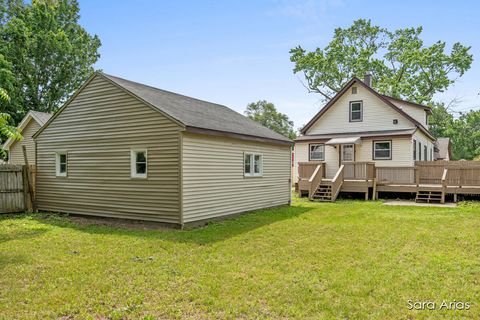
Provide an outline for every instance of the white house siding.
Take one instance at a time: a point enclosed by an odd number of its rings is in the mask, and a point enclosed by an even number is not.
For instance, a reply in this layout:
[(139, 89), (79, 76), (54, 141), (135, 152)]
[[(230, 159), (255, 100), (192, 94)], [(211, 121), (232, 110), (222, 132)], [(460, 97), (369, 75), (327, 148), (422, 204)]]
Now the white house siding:
[(34, 119), (30, 119), (28, 124), (24, 128), (21, 133), (23, 137), (23, 140), (13, 142), (9, 149), (9, 157), (8, 164), (25, 164), (24, 159), (22, 146), (24, 145), (26, 146), (27, 156), (29, 164), (35, 164), (36, 159), (35, 156), (35, 143), (32, 137), (40, 128), (40, 126)]
[[(290, 200), (291, 188), (291, 147), (287, 145), (279, 145), (221, 137), (184, 133), (183, 137), (182, 162), (183, 222), (185, 223), (235, 214), (261, 208), (288, 204)], [(263, 177), (244, 177), (244, 152), (253, 152), (263, 154)]]
[[(409, 136), (406, 137), (373, 138), (362, 139), (362, 145), (357, 146), (356, 155), (356, 161), (364, 161), (375, 162), (376, 167), (390, 167), (413, 166), (412, 138)], [(373, 160), (373, 141), (392, 141), (392, 160)]]
[[(306, 135), (337, 133), (390, 130), (395, 130), (412, 128), (415, 126), (411, 122), (402, 115), (366, 89), (362, 86), (356, 84), (357, 90), (357, 94), (352, 94), (350, 89), (342, 95), (328, 111), (324, 113), (316, 123), (307, 131)], [(359, 122), (349, 122), (349, 101), (363, 100), (363, 121)], [(394, 118), (398, 120), (398, 124), (394, 125), (393, 122)]]
[[(413, 166), (413, 157), (412, 136), (407, 136), (405, 137), (371, 138), (362, 138), (361, 144), (355, 145), (355, 161), (360, 162), (375, 162), (377, 167)], [(325, 174), (327, 178), (333, 178), (339, 167), (339, 149), (332, 146), (325, 146), (325, 155), (326, 169)], [(385, 140), (392, 141), (392, 160), (373, 160), (373, 156), (372, 152), (373, 146), (373, 141), (383, 141)], [(308, 147), (309, 143), (316, 143), (312, 141), (313, 142), (297, 142), (295, 146), (294, 182), (298, 182), (298, 162), (307, 162), (309, 150)]]
[[(434, 151), (434, 144), (431, 140), (431, 139), (427, 137), (424, 133), (419, 130), (417, 130), (413, 136), (413, 139), (415, 139), (417, 144), (417, 148), (416, 150), (417, 154), (417, 158), (416, 156), (417, 161), (424, 161), (424, 147), (426, 144), (428, 150), (427, 155), (427, 161), (433, 161), (433, 158), (431, 158), (431, 155)], [(422, 146), (422, 157), (420, 160), (419, 156), (419, 152), (418, 143), (420, 142)], [(412, 159), (413, 157), (413, 148), (412, 150)], [(413, 140), (412, 142), (412, 149), (413, 147)]]
[[(98, 74), (51, 123), (37, 138), (37, 194), (38, 208), (43, 211), (54, 211), (78, 214), (148, 220), (180, 224), (180, 126), (117, 87)], [(148, 156), (148, 179), (131, 179), (130, 155), (131, 148), (147, 148)], [(68, 158), (67, 177), (55, 177), (55, 151), (66, 151)]]
[(410, 105), (405, 103), (401, 103), (395, 102), (396, 105), (401, 107), (403, 111), (404, 111), (421, 124), (426, 128), (428, 129), (426, 112), (424, 109)]

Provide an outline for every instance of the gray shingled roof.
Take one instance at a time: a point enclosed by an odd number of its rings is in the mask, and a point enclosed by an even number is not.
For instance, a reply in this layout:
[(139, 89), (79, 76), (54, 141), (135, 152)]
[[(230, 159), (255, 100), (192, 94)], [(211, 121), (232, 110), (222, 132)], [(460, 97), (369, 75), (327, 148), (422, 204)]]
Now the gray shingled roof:
[(39, 123), (41, 127), (42, 126), (51, 118), (53, 114), (49, 113), (47, 113), (35, 111), (31, 110), (33, 111), (30, 111), (32, 114), (36, 119)]
[(102, 75), (109, 79), (126, 90), (188, 127), (198, 128), (251, 136), (288, 142), (292, 142), (289, 139), (271, 130), (248, 118), (225, 106), (192, 98), (124, 79), (102, 73)]
[(437, 138), (436, 142), (435, 143), (435, 159), (446, 159), (449, 152), (449, 150), (450, 138)]

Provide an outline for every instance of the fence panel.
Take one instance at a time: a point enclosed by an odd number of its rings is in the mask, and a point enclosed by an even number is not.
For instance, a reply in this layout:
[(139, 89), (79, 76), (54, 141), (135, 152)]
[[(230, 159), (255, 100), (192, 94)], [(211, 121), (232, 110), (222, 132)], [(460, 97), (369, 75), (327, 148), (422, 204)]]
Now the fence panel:
[[(29, 192), (27, 174), (27, 166), (21, 165), (0, 165), (0, 213), (9, 213), (30, 211), (32, 208), (31, 196)], [(32, 177), (32, 189), (35, 190), (35, 166), (28, 166)]]

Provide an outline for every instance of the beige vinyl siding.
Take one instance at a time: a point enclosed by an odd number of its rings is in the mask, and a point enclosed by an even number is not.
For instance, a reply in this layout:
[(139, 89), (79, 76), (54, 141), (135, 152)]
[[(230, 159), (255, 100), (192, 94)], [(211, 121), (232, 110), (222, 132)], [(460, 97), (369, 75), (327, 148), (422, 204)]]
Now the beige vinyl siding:
[[(377, 167), (413, 166), (413, 156), (412, 137), (390, 137), (388, 138), (362, 138), (361, 144), (355, 145), (355, 161), (360, 162), (375, 162)], [(338, 170), (339, 168), (339, 147), (325, 145), (325, 157), (326, 167), (325, 174), (326, 178), (333, 178)], [(373, 160), (373, 156), (372, 152), (373, 146), (373, 141), (386, 141), (385, 140), (392, 141), (392, 160)], [(297, 142), (295, 145), (295, 151), (294, 182), (298, 182), (298, 162), (307, 162), (309, 149), (308, 148), (309, 142)]]
[[(366, 161), (375, 162), (376, 167), (392, 167), (413, 166), (413, 162), (412, 157), (413, 153), (412, 146), (412, 138), (407, 136), (408, 137), (398, 137), (378, 138), (374, 138), (362, 139), (362, 144), (357, 147), (356, 154), (356, 161)], [(392, 141), (392, 160), (373, 160), (373, 141)]]
[(427, 123), (426, 112), (423, 108), (413, 106), (407, 103), (403, 103), (398, 101), (394, 101), (393, 103), (398, 106), (405, 112), (420, 123), (421, 124), (427, 128)]
[[(354, 132), (374, 131), (387, 130), (395, 130), (411, 128), (415, 127), (411, 122), (380, 99), (366, 89), (357, 84), (357, 94), (352, 94), (350, 89), (340, 97), (330, 109), (320, 117), (316, 123), (307, 131), (306, 135)], [(349, 101), (363, 100), (363, 121), (359, 122), (349, 122)], [(394, 118), (398, 120), (398, 124), (394, 125), (393, 122)]]
[[(290, 200), (291, 156), (291, 150), (290, 146), (272, 144), (196, 134), (183, 133), (182, 167), (183, 180), (183, 218), (185, 223), (224, 216), (267, 207), (288, 204)], [(243, 167), (244, 161), (244, 152), (254, 152), (263, 154), (263, 177), (244, 177)]]
[[(38, 208), (43, 211), (55, 211), (79, 214), (148, 220), (180, 224), (180, 126), (117, 87), (102, 77), (97, 75), (51, 123), (37, 138), (37, 194)], [(148, 152), (148, 179), (131, 178), (130, 152), (132, 148), (146, 148)], [(67, 177), (55, 177), (55, 155), (56, 151), (66, 151), (68, 156)]]
[[(428, 157), (427, 156), (427, 161), (433, 160), (434, 159), (430, 159), (430, 152), (433, 152), (434, 144), (431, 139), (427, 137), (424, 133), (419, 130), (417, 130), (413, 136), (413, 139), (415, 139), (417, 144), (417, 151), (416, 149), (417, 155), (417, 161), (424, 161), (424, 147), (426, 144), (428, 152), (427, 153)], [(419, 159), (419, 154), (418, 143), (420, 142), (422, 146), (422, 157), (423, 158)], [(413, 148), (411, 154), (413, 160)], [(412, 143), (412, 149), (413, 147), (413, 141)]]
[(32, 137), (40, 128), (40, 126), (35, 120), (31, 118), (28, 123), (24, 128), (21, 133), (23, 137), (22, 141), (17, 141), (13, 142), (9, 149), (9, 159), (8, 163), (13, 164), (25, 164), (24, 159), (22, 146), (25, 145), (26, 147), (29, 164), (35, 164), (35, 143)]
[(294, 158), (293, 177), (293, 181), (294, 183), (298, 182), (298, 163), (301, 162), (308, 162), (309, 160), (309, 143), (296, 142), (294, 148)]

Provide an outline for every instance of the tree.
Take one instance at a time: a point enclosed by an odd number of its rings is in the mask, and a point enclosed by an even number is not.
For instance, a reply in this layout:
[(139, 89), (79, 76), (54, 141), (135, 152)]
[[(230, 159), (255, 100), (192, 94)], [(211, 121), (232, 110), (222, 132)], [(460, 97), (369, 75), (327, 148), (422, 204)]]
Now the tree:
[(290, 139), (295, 139), (297, 135), (293, 127), (294, 123), (284, 114), (277, 111), (273, 103), (268, 102), (264, 100), (259, 101), (248, 104), (245, 113), (249, 118), (278, 133)]
[(93, 71), (93, 65), (99, 58), (98, 48), (101, 44), (98, 37), (89, 35), (86, 30), (78, 24), (79, 16), (79, 6), (77, 0), (33, 0), (30, 5), (20, 0), (0, 0), (0, 51), (11, 64), (15, 79), (12, 90), (8, 92), (11, 98), (11, 114), (17, 122), (30, 110), (49, 112), (55, 111), (86, 79)]
[(454, 124), (455, 132), (454, 136), (455, 140), (452, 146), (454, 155), (456, 159), (462, 159), (471, 160), (480, 155), (480, 110), (470, 110), (472, 111), (460, 113), (459, 119), (456, 119)]
[[(429, 131), (436, 137), (448, 137), (452, 138), (455, 133), (455, 120), (453, 115), (449, 111), (450, 105), (446, 107), (444, 103), (434, 103), (432, 106), (432, 114), (429, 118)], [(452, 104), (456, 102), (452, 102)]]
[[(10, 114), (0, 112), (0, 138), (5, 137), (7, 138), (20, 139), (22, 138), (16, 127), (10, 124), (11, 118)], [(0, 87), (0, 101), (3, 103), (7, 103), (11, 100), (6, 90), (2, 87)], [(1, 147), (1, 143), (0, 145), (0, 157), (5, 157), (5, 151)], [(4, 139), (0, 139), (0, 143), (3, 140)]]
[(453, 100), (447, 107), (442, 103), (432, 105), (432, 114), (429, 119), (430, 131), (435, 137), (446, 137), (450, 138), (452, 145), (452, 159), (455, 160), (463, 159), (470, 160), (480, 157), (480, 111), (471, 110), (467, 112), (460, 113), (460, 117), (456, 118), (449, 112), (451, 105), (456, 103)]
[(354, 76), (361, 77), (367, 72), (371, 72), (374, 77), (373, 87), (381, 93), (423, 104), (431, 101), (434, 94), (443, 91), (470, 68), (473, 59), (470, 53), (470, 48), (458, 43), (453, 44), (450, 53), (446, 53), (446, 42), (439, 41), (430, 46), (425, 46), (421, 37), (422, 27), (400, 29), (392, 31), (371, 24), (370, 20), (359, 19), (346, 29), (339, 28), (335, 30), (333, 40), (323, 49), (318, 48), (312, 52), (308, 52), (300, 46), (290, 50), (291, 60), (295, 65), (293, 69), (294, 73), (302, 72), (306, 80), (306, 86), (310, 91), (321, 94), (324, 100), (328, 100), (345, 85), (347, 81)]

